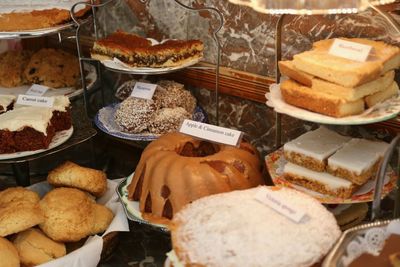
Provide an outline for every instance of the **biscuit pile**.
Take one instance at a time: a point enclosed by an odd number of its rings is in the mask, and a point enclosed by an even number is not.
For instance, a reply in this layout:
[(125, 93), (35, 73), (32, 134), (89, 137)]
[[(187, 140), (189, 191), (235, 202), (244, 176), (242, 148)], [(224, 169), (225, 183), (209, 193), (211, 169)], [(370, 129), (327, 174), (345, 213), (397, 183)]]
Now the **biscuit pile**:
[(21, 86), (27, 84), (39, 84), (54, 88), (74, 87), (78, 84), (80, 76), (79, 62), (77, 57), (59, 49), (43, 48), (36, 52), (26, 51), (8, 51), (0, 54), (0, 86), (9, 88)]
[[(76, 242), (88, 236), (104, 232), (108, 227), (114, 216), (110, 209), (96, 203), (95, 198), (103, 195), (107, 188), (107, 179), (105, 174), (101, 171), (83, 167), (71, 162), (66, 162), (49, 173), (47, 182), (57, 188), (50, 191), (41, 199), (37, 193), (22, 187), (9, 188), (0, 192), (0, 259), (0, 266), (32, 266), (41, 264), (66, 255), (67, 251), (64, 242)], [(3, 259), (7, 262), (8, 265), (2, 265)]]

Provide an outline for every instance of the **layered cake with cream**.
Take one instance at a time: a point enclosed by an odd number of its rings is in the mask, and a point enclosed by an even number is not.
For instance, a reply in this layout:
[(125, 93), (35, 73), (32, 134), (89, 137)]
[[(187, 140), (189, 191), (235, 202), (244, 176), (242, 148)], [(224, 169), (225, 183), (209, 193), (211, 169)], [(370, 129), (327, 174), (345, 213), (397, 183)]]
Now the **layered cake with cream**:
[(349, 198), (354, 193), (358, 186), (347, 180), (339, 177), (336, 177), (326, 172), (320, 172), (314, 171), (298, 165), (288, 162), (284, 167), (284, 171), (285, 179), (293, 183), (304, 187), (314, 191), (333, 196), (337, 196), (343, 198)]
[(22, 151), (45, 149), (49, 146), (56, 132), (66, 130), (72, 128), (72, 123), (69, 98), (64, 96), (56, 96), (54, 99), (53, 107), (49, 108), (45, 107), (40, 107), (26, 106), (18, 104), (13, 107), (14, 108), (0, 115), (0, 153), (12, 153)]
[(19, 151), (35, 150), (47, 148), (55, 134), (55, 130), (50, 122), (53, 115), (52, 110), (48, 108), (32, 107), (25, 106), (27, 107), (22, 107), (12, 110), (0, 115), (0, 153), (11, 153)]
[[(39, 1), (21, 0), (2, 0), (0, 6), (0, 31), (18, 31), (39, 29), (53, 27), (71, 21), (70, 10), (74, 4), (85, 1), (77, 0), (43, 0)], [(78, 17), (84, 16), (90, 9), (90, 7), (83, 5), (78, 5), (75, 10)]]
[(327, 159), (347, 142), (352, 138), (343, 136), (324, 127), (321, 127), (313, 131), (308, 132), (289, 142), (284, 145), (284, 155), (287, 160), (296, 164), (317, 171), (324, 171), (326, 167)]
[(284, 145), (284, 152), (285, 158), (289, 161), (284, 167), (283, 174), (285, 179), (290, 182), (320, 193), (337, 197), (346, 198), (350, 198), (355, 191), (375, 175), (383, 156), (389, 145), (384, 142), (355, 138), (343, 136), (326, 128), (322, 127), (314, 131), (308, 132), (288, 143)]
[(389, 145), (389, 144), (383, 142), (372, 141), (364, 139), (354, 138), (346, 144), (328, 159), (327, 171), (336, 176), (342, 177), (356, 184), (361, 185), (368, 181), (375, 174), (384, 155)]

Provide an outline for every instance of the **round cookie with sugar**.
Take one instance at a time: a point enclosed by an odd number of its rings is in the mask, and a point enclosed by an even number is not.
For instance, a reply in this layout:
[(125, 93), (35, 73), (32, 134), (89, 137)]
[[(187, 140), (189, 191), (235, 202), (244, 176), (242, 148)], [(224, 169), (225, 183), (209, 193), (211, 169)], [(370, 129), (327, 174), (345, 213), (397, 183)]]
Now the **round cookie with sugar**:
[(107, 189), (107, 178), (105, 173), (99, 170), (97, 170), (80, 166), (79, 165), (69, 161), (67, 161), (53, 170), (49, 173), (47, 179), (48, 183), (54, 186), (59, 187), (63, 186), (77, 188), (88, 192), (97, 197), (101, 197), (105, 193)]

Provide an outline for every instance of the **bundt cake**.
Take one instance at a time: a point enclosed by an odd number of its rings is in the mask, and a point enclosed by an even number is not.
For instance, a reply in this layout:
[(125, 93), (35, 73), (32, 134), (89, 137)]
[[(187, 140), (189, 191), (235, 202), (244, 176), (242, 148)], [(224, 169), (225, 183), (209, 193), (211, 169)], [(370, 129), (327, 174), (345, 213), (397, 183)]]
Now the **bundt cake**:
[(143, 152), (131, 182), (128, 187), (128, 199), (139, 202), (140, 210), (145, 219), (155, 223), (164, 223), (168, 224), (170, 219), (185, 205), (195, 200), (209, 195), (254, 187), (264, 183), (260, 170), (261, 166), (256, 149), (247, 142), (241, 142), (239, 147), (217, 144), (195, 139), (190, 136), (175, 132), (162, 136), (148, 145)]

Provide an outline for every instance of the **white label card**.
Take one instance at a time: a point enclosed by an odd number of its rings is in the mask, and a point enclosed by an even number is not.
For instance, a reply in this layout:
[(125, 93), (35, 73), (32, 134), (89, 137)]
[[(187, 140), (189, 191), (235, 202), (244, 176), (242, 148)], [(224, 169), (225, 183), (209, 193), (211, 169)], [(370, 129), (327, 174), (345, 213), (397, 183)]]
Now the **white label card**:
[(154, 94), (157, 87), (157, 84), (144, 83), (140, 82), (136, 82), (136, 83), (132, 91), (131, 96), (133, 97), (151, 100)]
[(185, 119), (180, 128), (179, 132), (195, 137), (206, 140), (218, 143), (225, 144), (233, 146), (239, 146), (243, 133), (240, 131), (226, 128), (204, 123), (199, 122), (191, 120)]
[(292, 206), (291, 205), (287, 203), (287, 201), (278, 194), (277, 195), (278, 191), (274, 191), (270, 189), (264, 188), (260, 188), (256, 194), (255, 199), (268, 206), (277, 212), (291, 220), (297, 223), (299, 223), (306, 214), (302, 211), (296, 210), (296, 207)]
[(329, 54), (340, 57), (352, 60), (361, 62), (365, 62), (367, 59), (373, 47), (368, 45), (348, 41), (340, 39), (335, 39), (329, 50)]
[(29, 95), (18, 95), (18, 97), (16, 103), (16, 104), (32, 106), (41, 107), (45, 107), (49, 108), (53, 107), (54, 102), (54, 98), (52, 97), (31, 96)]
[(49, 88), (49, 87), (36, 84), (33, 84), (27, 91), (25, 94), (28, 95), (39, 96), (43, 96)]

